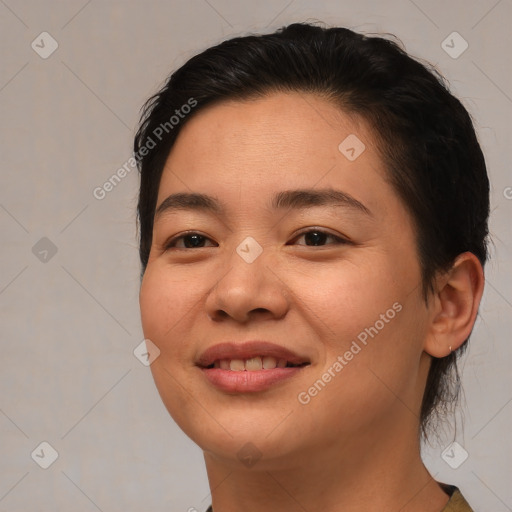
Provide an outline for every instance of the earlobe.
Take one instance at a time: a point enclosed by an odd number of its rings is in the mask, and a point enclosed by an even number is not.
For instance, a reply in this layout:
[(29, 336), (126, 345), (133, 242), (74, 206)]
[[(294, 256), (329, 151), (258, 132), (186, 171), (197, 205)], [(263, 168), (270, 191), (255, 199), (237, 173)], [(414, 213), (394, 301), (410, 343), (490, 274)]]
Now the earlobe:
[(425, 352), (436, 358), (441, 358), (446, 356), (463, 344), (470, 334), (474, 324), (483, 292), (484, 284), (484, 275), (481, 263), (473, 253), (465, 252), (457, 257), (451, 269), (437, 278), (435, 296), (432, 302), (430, 323), (424, 347)]

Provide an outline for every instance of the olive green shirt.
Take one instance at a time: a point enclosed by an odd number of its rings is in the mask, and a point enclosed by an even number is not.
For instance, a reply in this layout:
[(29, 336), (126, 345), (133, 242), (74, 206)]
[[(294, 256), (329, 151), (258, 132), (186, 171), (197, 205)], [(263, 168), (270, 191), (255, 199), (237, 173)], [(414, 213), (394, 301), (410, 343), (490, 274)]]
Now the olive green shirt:
[(457, 487), (445, 484), (439, 483), (443, 489), (450, 497), (448, 502), (441, 512), (474, 512), (462, 495)]
[[(449, 501), (444, 508), (439, 512), (474, 512), (462, 495), (457, 487), (445, 484), (439, 483), (443, 489), (450, 497)], [(206, 512), (213, 512), (211, 505)]]

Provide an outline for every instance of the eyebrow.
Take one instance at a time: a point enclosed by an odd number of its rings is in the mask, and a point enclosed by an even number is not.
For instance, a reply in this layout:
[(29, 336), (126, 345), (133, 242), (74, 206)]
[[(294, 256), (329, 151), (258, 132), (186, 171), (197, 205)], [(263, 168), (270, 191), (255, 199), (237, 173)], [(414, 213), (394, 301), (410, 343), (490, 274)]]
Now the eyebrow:
[(371, 216), (371, 211), (362, 203), (347, 193), (334, 189), (301, 189), (297, 190), (288, 190), (277, 193), (272, 199), (271, 204), (271, 208), (276, 209), (302, 209), (317, 206), (329, 206), (350, 208)]
[[(344, 207), (372, 216), (371, 211), (362, 203), (347, 193), (334, 189), (300, 189), (282, 191), (275, 194), (270, 201), (270, 208), (274, 210), (289, 209), (304, 209), (319, 206)], [(170, 195), (160, 203), (155, 212), (155, 219), (166, 213), (183, 210), (194, 210), (208, 212), (218, 215), (224, 215), (226, 211), (225, 207), (217, 198), (201, 193), (176, 193)]]
[(182, 210), (196, 210), (215, 213), (216, 214), (223, 214), (224, 209), (220, 202), (215, 198), (205, 194), (195, 193), (176, 193), (168, 196), (156, 209), (155, 214), (156, 219), (164, 213)]

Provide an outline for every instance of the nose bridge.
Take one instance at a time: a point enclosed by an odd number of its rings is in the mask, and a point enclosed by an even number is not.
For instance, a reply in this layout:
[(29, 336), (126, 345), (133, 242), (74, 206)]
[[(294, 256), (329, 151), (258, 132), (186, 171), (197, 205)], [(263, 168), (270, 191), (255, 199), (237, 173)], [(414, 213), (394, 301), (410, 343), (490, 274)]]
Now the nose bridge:
[(236, 248), (229, 259), (229, 267), (210, 292), (206, 304), (209, 316), (215, 318), (227, 315), (239, 321), (246, 321), (251, 314), (264, 313), (268, 316), (277, 317), (283, 316), (288, 306), (283, 284), (271, 269), (276, 266), (270, 247), (263, 248), (253, 237), (246, 237)]
[(234, 281), (248, 281), (247, 285), (261, 286), (261, 281), (269, 278), (265, 274), (268, 270), (268, 266), (273, 261), (272, 254), (273, 250), (271, 244), (261, 245), (253, 236), (247, 236), (239, 243), (234, 247), (232, 252), (227, 258), (227, 263), (230, 269), (226, 277), (230, 278)]

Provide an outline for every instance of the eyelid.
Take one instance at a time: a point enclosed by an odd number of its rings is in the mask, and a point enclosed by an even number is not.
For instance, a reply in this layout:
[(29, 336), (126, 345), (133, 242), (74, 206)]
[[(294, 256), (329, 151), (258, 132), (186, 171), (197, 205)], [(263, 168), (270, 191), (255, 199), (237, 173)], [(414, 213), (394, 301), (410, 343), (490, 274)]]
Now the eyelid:
[[(214, 241), (211, 238), (197, 230), (187, 230), (189, 231), (182, 232), (173, 236), (165, 241), (163, 245), (163, 250), (165, 251), (172, 248), (179, 249), (190, 250), (190, 248), (182, 247), (172, 247), (173, 243), (174, 244), (181, 239), (182, 239), (188, 235), (199, 235), (212, 242)], [(199, 247), (200, 249), (205, 247)], [(207, 246), (210, 247), (212, 246)]]
[[(346, 244), (352, 243), (350, 239), (344, 235), (331, 233), (333, 232), (324, 228), (312, 226), (312, 227), (305, 228), (298, 233), (294, 235), (291, 239), (292, 242), (295, 241), (302, 236), (311, 232), (316, 232), (324, 234), (331, 237), (336, 240), (337, 243)], [(335, 245), (333, 244), (325, 244), (328, 245)], [(304, 243), (299, 245), (305, 245)], [(313, 246), (307, 246), (310, 247), (315, 247)]]
[[(346, 244), (353, 243), (348, 239), (349, 238), (339, 234), (335, 234), (324, 228), (312, 226), (310, 227), (304, 228), (293, 236), (290, 240), (290, 242), (294, 242), (299, 238), (304, 235), (312, 232), (316, 232), (324, 234), (335, 239), (337, 244)], [(174, 244), (188, 235), (199, 235), (212, 242), (214, 241), (211, 238), (197, 230), (189, 230), (175, 235), (166, 241), (163, 245), (163, 249), (166, 250), (171, 249)], [(195, 248), (178, 247), (180, 248), (173, 247), (179, 249), (190, 250)], [(206, 248), (204, 247), (198, 247), (197, 249)], [(298, 244), (302, 246), (307, 244)], [(333, 244), (324, 244), (327, 245), (335, 245)], [(286, 245), (290, 245), (288, 241)], [(314, 246), (306, 246), (309, 247), (316, 247)]]

